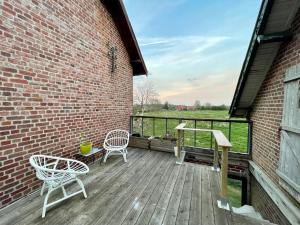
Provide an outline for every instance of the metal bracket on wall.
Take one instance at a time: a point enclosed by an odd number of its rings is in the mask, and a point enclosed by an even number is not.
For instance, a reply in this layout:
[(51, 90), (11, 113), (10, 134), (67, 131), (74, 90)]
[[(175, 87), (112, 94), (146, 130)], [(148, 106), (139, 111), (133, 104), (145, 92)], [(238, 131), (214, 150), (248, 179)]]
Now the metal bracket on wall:
[(108, 51), (108, 56), (111, 61), (111, 73), (114, 73), (117, 68), (116, 62), (117, 58), (117, 48), (116, 46), (112, 46), (110, 42), (107, 43)]

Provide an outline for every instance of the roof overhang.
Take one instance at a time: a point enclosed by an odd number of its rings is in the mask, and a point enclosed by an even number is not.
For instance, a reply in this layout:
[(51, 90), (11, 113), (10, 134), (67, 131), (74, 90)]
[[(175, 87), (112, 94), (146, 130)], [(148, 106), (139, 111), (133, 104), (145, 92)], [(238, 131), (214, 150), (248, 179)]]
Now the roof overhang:
[(133, 69), (133, 75), (147, 75), (147, 69), (143, 58), (137, 41), (132, 27), (130, 22), (124, 5), (122, 1), (123, 0), (101, 0), (101, 1), (105, 6), (109, 12), (111, 14), (114, 21), (122, 39), (125, 45), (127, 51), (130, 57), (130, 61)]
[(252, 36), (245, 59), (243, 64), (238, 82), (229, 112), (231, 117), (247, 117), (251, 111), (252, 105), (259, 90), (276, 56), (282, 42), (287, 41), (293, 36), (289, 30), (292, 22), (299, 8), (300, 2), (299, 0), (263, 0)]

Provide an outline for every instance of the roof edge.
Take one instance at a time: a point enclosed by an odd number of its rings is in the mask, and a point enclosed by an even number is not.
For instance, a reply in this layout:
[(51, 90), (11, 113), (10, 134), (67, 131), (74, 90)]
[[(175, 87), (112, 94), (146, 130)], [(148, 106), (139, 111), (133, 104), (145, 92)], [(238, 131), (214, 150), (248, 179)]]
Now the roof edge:
[[(263, 0), (259, 12), (256, 22), (248, 48), (245, 59), (243, 63), (238, 82), (235, 91), (232, 102), (229, 111), (230, 118), (234, 116), (235, 109), (238, 102), (241, 96), (242, 91), (241, 91), (244, 87), (245, 83), (247, 79), (247, 71), (248, 71), (252, 61), (253, 61), (257, 48), (259, 44), (257, 41), (257, 38), (260, 33), (264, 28), (271, 11), (274, 1), (275, 0)], [(248, 114), (246, 111), (245, 116)]]
[(133, 68), (133, 74), (134, 76), (139, 75), (147, 75), (148, 73), (145, 63), (138, 44), (136, 37), (131, 24), (123, 2), (122, 0), (100, 0), (105, 6), (111, 15), (115, 23), (123, 41), (130, 57), (130, 62)]

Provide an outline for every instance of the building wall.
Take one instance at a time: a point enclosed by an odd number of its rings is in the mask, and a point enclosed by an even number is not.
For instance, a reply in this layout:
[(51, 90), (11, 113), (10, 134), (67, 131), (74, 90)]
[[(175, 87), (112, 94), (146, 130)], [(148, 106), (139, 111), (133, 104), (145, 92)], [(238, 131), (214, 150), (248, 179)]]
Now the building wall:
[[(292, 25), (292, 31), (294, 35), (291, 41), (283, 43), (267, 75), (257, 96), (256, 97), (250, 117), (253, 122), (253, 155), (252, 153), (253, 160), (279, 187), (279, 178), (276, 172), (278, 168), (280, 148), (280, 127), (282, 118), (284, 94), (284, 82), (283, 82), (286, 70), (292, 66), (300, 63), (299, 48), (300, 50), (300, 12), (299, 10)], [(273, 206), (268, 207), (263, 203), (265, 198), (261, 194), (262, 188), (254, 182), (251, 193), (251, 204), (267, 218), (276, 223), (275, 217), (270, 213)], [(280, 224), (286, 224), (280, 220), (276, 222)]]
[(251, 205), (255, 207), (256, 211), (260, 212), (262, 216), (262, 217), (268, 220), (273, 223), (283, 225), (290, 225), (290, 224), (287, 219), (282, 213), (273, 201), (265, 191), (262, 186), (258, 183), (254, 177), (251, 177), (251, 188), (250, 201)]
[(285, 75), (285, 71), (290, 67), (299, 63), (300, 63), (299, 48), (300, 50), (300, 10), (297, 14), (292, 26), (292, 30), (294, 34), (293, 38), (290, 42), (283, 43), (269, 71), (255, 100), (250, 118), (253, 122), (253, 161), (262, 168), (271, 179), (276, 183), (278, 182), (278, 177), (275, 170), (278, 168), (280, 141), (280, 130), (279, 130), (282, 118), (282, 114), (284, 94), (284, 85), (283, 80)]
[[(51, 1), (34, 0), (30, 1), (8, 0), (0, 0), (0, 133), (0, 207), (3, 207), (40, 187), (41, 182), (36, 179), (33, 170), (29, 164), (28, 159), (32, 154), (47, 154), (68, 157), (72, 157), (78, 150), (80, 133), (85, 133), (97, 146), (101, 145), (105, 134), (108, 130), (116, 128), (129, 129), (129, 117), (132, 112), (132, 69), (127, 52), (110, 14), (98, 0), (81, 0)], [(108, 56), (108, 42), (117, 47), (117, 68), (115, 73), (111, 74), (110, 69), (111, 62)]]

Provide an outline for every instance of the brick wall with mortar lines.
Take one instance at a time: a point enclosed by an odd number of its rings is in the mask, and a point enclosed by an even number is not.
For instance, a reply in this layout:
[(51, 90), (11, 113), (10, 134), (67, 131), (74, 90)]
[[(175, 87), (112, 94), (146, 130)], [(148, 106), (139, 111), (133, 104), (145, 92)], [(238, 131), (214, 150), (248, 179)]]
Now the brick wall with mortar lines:
[[(42, 183), (35, 178), (34, 172), (29, 164), (28, 159), (32, 154), (51, 154), (66, 157), (70, 157), (78, 151), (80, 133), (85, 132), (96, 146), (101, 144), (107, 131), (116, 128), (129, 129), (129, 117), (132, 112), (132, 69), (129, 56), (113, 21), (110, 15), (99, 0), (81, 0), (51, 1), (33, 0), (29, 1), (11, 0), (0, 0), (0, 126), (0, 203), (1, 208), (38, 188)], [(117, 46), (117, 68), (114, 74), (110, 73), (110, 61), (107, 55), (108, 51), (107, 42)]]
[(251, 177), (251, 185), (250, 204), (259, 212), (260, 212), (263, 218), (268, 220), (273, 223), (283, 225), (290, 225), (290, 224), (286, 218), (272, 200), (262, 187), (256, 180), (254, 177)]
[[(273, 181), (284, 192), (289, 196), (279, 185), (279, 178), (276, 172), (278, 167), (280, 152), (280, 127), (282, 118), (284, 94), (284, 82), (283, 82), (286, 70), (292, 66), (300, 63), (300, 12), (299, 10), (292, 25), (293, 37), (291, 41), (282, 44), (270, 69), (254, 102), (253, 109), (249, 118), (253, 121), (253, 145), (252, 156), (253, 160)], [(259, 184), (255, 185), (255, 181), (251, 183), (251, 203), (266, 219), (281, 224), (288, 224), (288, 222), (284, 220), (282, 215), (278, 211), (276, 206), (268, 197), (266, 192), (261, 188)], [(266, 207), (269, 199), (269, 207)]]
[(286, 70), (290, 67), (299, 63), (300, 63), (300, 10), (298, 12), (292, 26), (293, 37), (291, 41), (282, 44), (274, 61), (268, 73), (256, 98), (253, 106), (253, 110), (250, 117), (253, 122), (253, 161), (276, 183), (278, 183), (278, 176), (275, 171), (278, 167), (280, 146), (280, 132), (279, 130), (282, 118), (284, 91), (284, 82), (283, 82)]

